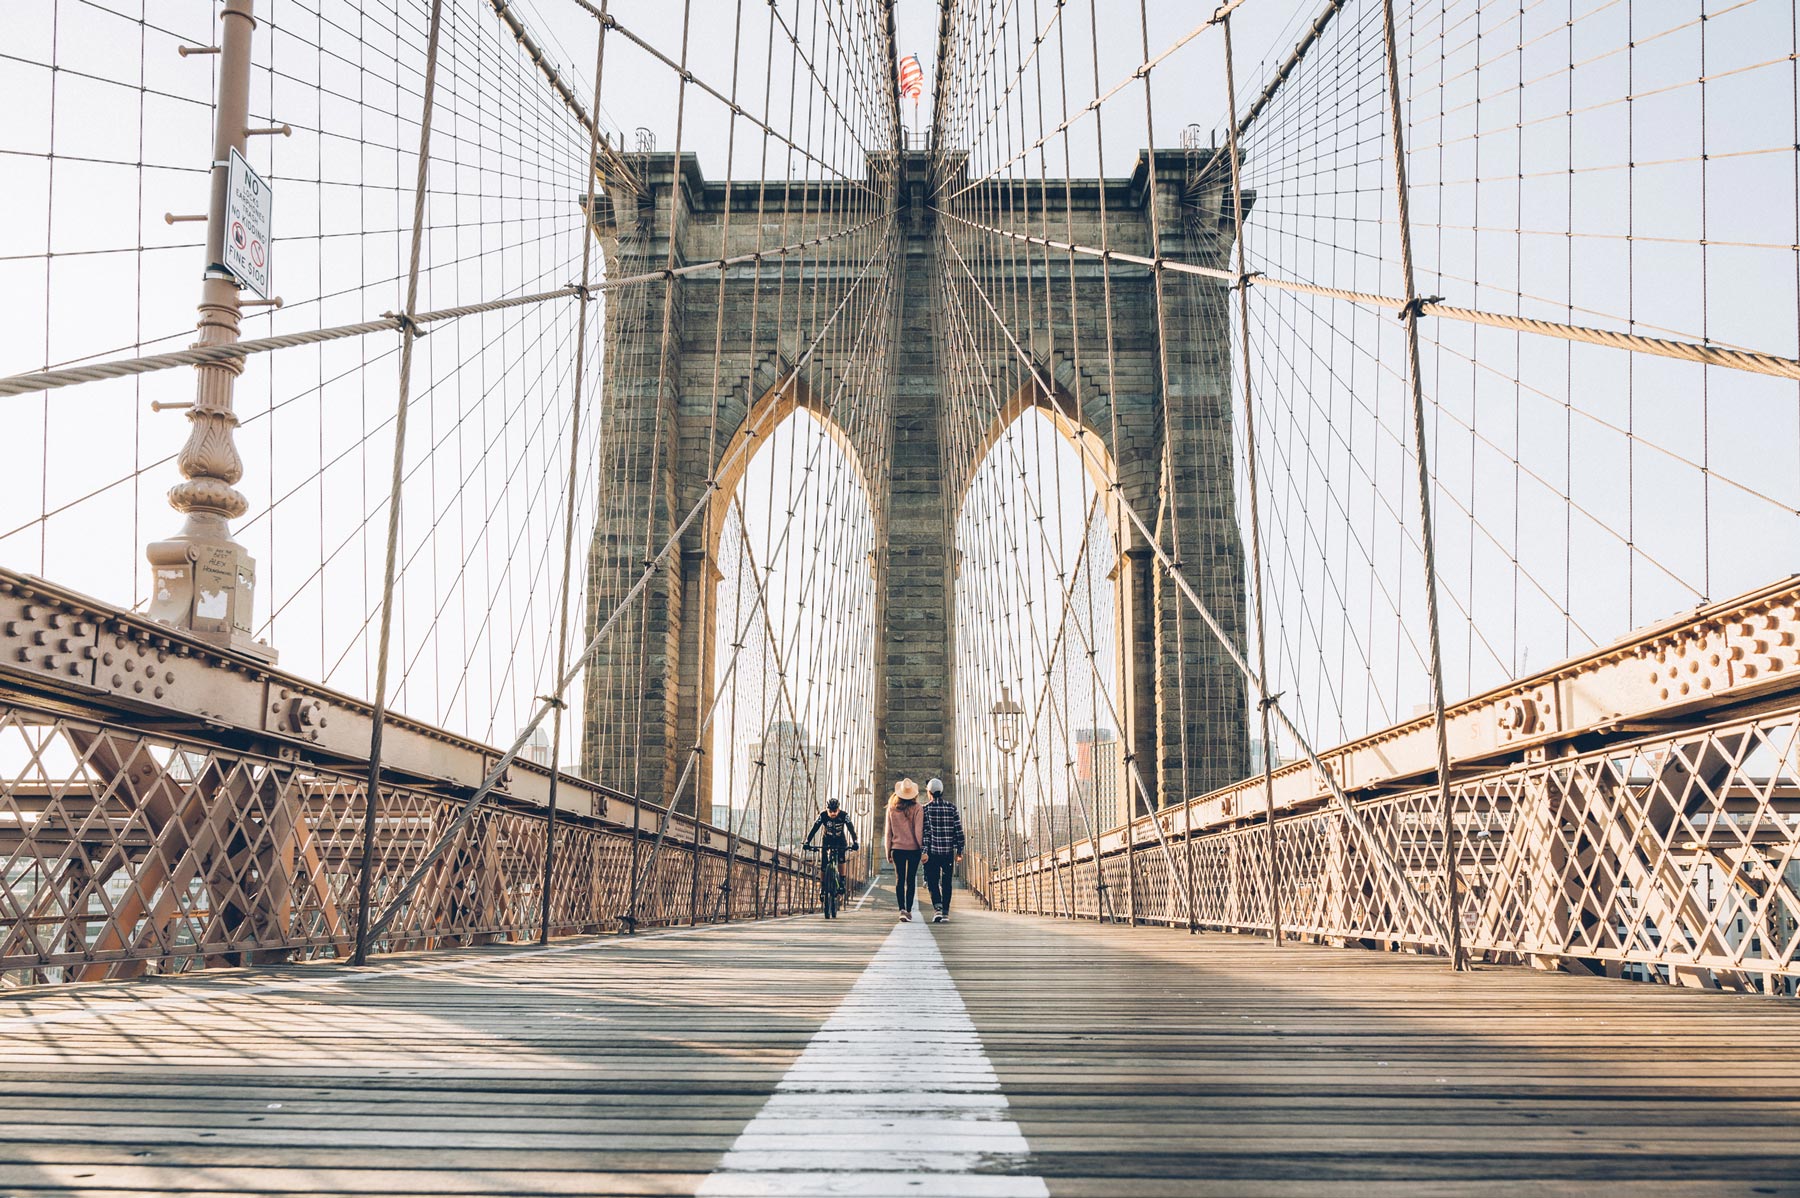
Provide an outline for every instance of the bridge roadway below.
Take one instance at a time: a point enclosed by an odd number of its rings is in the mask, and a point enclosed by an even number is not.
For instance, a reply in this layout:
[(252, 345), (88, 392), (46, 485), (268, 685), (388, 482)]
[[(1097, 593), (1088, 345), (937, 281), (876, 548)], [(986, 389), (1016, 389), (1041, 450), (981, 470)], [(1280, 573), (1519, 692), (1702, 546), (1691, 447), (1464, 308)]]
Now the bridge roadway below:
[(365, 969), (312, 965), (44, 989), (0, 998), (0, 1194), (578, 1194), (1241, 1195), (1800, 1194), (1800, 1010), (1785, 1002), (1496, 967), (1454, 977), (1433, 959), (987, 913), (966, 901), (948, 925), (897, 924), (883, 892), (833, 925), (818, 917), (383, 959)]

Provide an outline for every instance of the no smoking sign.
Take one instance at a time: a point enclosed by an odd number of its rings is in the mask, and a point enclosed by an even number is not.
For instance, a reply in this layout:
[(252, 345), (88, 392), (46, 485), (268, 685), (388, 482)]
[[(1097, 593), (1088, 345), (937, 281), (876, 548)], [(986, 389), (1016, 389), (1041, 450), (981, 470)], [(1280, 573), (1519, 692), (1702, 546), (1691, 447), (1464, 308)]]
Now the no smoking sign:
[(241, 286), (254, 292), (259, 298), (268, 299), (270, 292), (268, 254), (272, 190), (234, 147), (229, 158), (227, 201), (227, 232), (223, 264), (236, 278)]

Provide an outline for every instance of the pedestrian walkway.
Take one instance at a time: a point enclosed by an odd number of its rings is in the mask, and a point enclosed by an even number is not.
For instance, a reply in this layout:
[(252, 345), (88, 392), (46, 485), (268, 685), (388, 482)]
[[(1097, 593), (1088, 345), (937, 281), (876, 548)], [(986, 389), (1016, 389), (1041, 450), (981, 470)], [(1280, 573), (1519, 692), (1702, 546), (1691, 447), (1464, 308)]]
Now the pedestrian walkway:
[(1453, 976), (1437, 960), (992, 914), (965, 900), (950, 924), (899, 924), (882, 893), (833, 923), (817, 917), (385, 960), (368, 968), (286, 968), (36, 991), (0, 999), (0, 1194), (608, 1194), (1229, 1195), (1800, 1194), (1800, 1012), (1785, 1002), (1500, 968)]

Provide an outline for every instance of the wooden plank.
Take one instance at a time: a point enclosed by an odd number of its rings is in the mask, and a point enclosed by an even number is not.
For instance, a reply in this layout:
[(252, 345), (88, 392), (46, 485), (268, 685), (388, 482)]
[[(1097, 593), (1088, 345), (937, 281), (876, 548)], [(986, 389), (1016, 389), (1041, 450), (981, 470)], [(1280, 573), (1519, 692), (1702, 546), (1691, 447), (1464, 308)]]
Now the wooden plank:
[[(933, 936), (1031, 1154), (1017, 1169), (1045, 1179), (1054, 1195), (1255, 1195), (1800, 1194), (1800, 1012), (1790, 1003), (1501, 968), (1456, 977), (1434, 959), (1008, 916), (959, 909), (954, 923), (917, 930)], [(691, 1194), (705, 1182), (851, 987), (894, 924), (878, 901), (831, 925), (815, 917), (561, 944), (546, 952), (506, 946), (384, 959), (365, 971), (315, 966), (19, 992), (0, 999), (0, 1193)], [(821, 1122), (816, 1150), (851, 1160), (885, 1133), (876, 1113), (848, 1110)]]
[(1791, 1193), (1800, 1169), (1800, 1012), (1789, 1002), (1497, 968), (1457, 976), (1432, 958), (1293, 945), (1280, 948), (1246, 937), (1027, 919), (973, 912), (936, 933), (1032, 1152), (1032, 1167), (1057, 1193), (1114, 1194), (1404, 1192), (1407, 1184), (1435, 1193), (1645, 1193), (1729, 1181), (1739, 1193)]

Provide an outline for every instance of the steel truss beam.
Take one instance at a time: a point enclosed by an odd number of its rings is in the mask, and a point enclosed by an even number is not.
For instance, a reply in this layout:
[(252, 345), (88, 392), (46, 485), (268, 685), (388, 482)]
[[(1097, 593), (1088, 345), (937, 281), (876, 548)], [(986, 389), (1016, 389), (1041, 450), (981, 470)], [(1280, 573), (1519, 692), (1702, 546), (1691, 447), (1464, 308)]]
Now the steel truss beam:
[[(153, 971), (347, 953), (372, 708), (366, 703), (37, 578), (0, 569), (0, 735), (27, 749), (23, 763), (9, 756), (0, 772), (0, 983), (130, 976)], [(546, 892), (559, 933), (615, 927), (630, 892), (630, 844), (664, 819), (661, 809), (565, 772), (557, 778), (557, 846), (549, 890), (541, 882), (550, 770), (515, 759), (484, 810), (463, 829), (385, 938), (387, 948), (536, 934)], [(421, 862), (503, 754), (491, 746), (389, 713), (383, 755), (384, 804), (377, 828), (376, 894), (390, 895)], [(808, 863), (674, 813), (667, 817), (672, 848), (640, 900), (639, 925), (697, 920), (689, 896), (714, 890), (731, 870), (732, 916), (755, 917), (810, 907), (817, 894)]]
[[(1770, 993), (1793, 993), (1800, 984), (1800, 582), (1790, 579), (1647, 629), (1525, 679), (1449, 707), (1450, 809), (1460, 906), (1470, 950), (1496, 959)], [(1288, 933), (1311, 939), (1439, 950), (1435, 937), (1362, 849), (1314, 767), (1303, 760), (1275, 770), (1279, 904)], [(1141, 918), (1178, 924), (1188, 917), (1158, 858), (1142, 851), (1163, 835), (1193, 860), (1201, 924), (1234, 930), (1266, 931), (1268, 843), (1260, 775), (1105, 833), (1097, 854), (1110, 885), (1127, 868), (1140, 871)], [(1430, 902), (1443, 902), (1445, 814), (1431, 717), (1424, 716), (1318, 754), (1379, 842)], [(1038, 872), (1092, 873), (1096, 852), (1082, 843), (1017, 864), (981, 863), (974, 869), (996, 905), (1032, 910)]]

